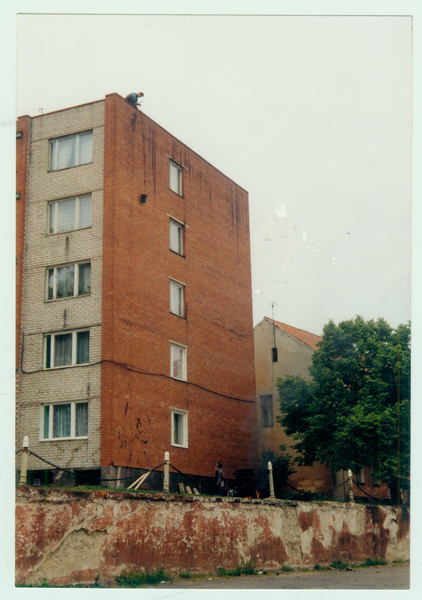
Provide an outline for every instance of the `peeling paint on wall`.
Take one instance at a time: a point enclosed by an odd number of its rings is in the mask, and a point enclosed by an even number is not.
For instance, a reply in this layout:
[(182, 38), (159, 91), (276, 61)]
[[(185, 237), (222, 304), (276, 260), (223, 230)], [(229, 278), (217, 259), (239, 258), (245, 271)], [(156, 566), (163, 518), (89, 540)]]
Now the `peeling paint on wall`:
[(336, 559), (359, 563), (368, 558), (383, 558), (389, 561), (409, 558), (409, 510), (390, 507), (327, 503), (308, 503), (278, 500), (237, 499), (120, 492), (71, 492), (18, 487), (16, 511), (16, 581), (24, 583), (39, 583), (44, 577), (53, 584), (91, 583), (100, 575), (113, 578), (126, 570), (142, 571), (162, 568), (169, 572), (189, 571), (194, 572), (216, 571), (219, 567), (232, 568), (252, 560), (257, 568), (278, 569), (285, 563), (298, 567), (329, 564)]

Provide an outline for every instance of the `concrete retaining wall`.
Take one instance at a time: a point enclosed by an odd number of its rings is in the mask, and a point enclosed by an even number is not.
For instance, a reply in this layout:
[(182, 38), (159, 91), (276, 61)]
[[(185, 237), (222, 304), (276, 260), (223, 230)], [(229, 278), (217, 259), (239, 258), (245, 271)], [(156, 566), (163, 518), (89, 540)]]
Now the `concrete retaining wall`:
[(251, 560), (257, 568), (278, 569), (286, 562), (293, 567), (311, 567), (317, 564), (326, 565), (337, 559), (358, 563), (368, 558), (409, 559), (410, 512), (407, 508), (355, 505), (330, 502), (312, 503), (277, 500), (236, 499), (106, 491), (86, 492), (73, 492), (20, 487), (17, 491), (16, 518), (16, 582), (39, 583), (44, 576), (49, 582), (63, 585), (80, 582), (93, 582), (99, 574), (112, 578), (127, 570), (145, 571), (162, 568), (166, 571), (215, 572), (218, 567), (232, 568)]

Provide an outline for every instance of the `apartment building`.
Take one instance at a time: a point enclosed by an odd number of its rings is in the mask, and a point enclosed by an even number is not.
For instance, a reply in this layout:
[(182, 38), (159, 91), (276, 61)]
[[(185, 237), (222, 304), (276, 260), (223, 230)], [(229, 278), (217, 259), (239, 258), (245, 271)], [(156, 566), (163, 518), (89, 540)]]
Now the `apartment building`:
[[(20, 116), (17, 125), (17, 351), (17, 449), (27, 434), (31, 450), (49, 462), (79, 474), (116, 478), (135, 474), (137, 469), (150, 469), (162, 463), (165, 451), (170, 451), (170, 463), (186, 474), (211, 482), (217, 459), (223, 463), (227, 479), (235, 479), (236, 473), (252, 466), (254, 449), (255, 393), (248, 201), (248, 193), (116, 93), (98, 101), (34, 117)], [(30, 454), (29, 469), (37, 473), (49, 468), (57, 481), (61, 474)]]
[[(298, 453), (291, 447), (296, 441), (287, 436), (284, 429), (276, 420), (281, 415), (278, 398), (277, 379), (289, 376), (299, 376), (309, 379), (309, 369), (313, 352), (318, 349), (316, 344), (323, 338), (309, 332), (266, 317), (254, 327), (257, 398), (256, 411), (258, 460), (265, 449), (281, 454), (280, 445), (286, 446), (286, 452), (294, 458)], [(331, 469), (319, 463), (315, 463), (311, 466), (301, 467), (293, 465), (297, 472), (289, 478), (289, 484), (296, 488), (318, 493), (329, 490), (333, 487)]]

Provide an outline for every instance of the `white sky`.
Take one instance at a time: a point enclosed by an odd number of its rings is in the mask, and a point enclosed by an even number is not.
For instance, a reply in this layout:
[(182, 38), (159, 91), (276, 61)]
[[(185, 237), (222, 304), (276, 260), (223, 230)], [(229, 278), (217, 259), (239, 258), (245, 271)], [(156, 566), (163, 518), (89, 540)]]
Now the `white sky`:
[[(145, 94), (142, 110), (249, 192), (253, 275), (254, 324), (272, 313), (271, 303), (275, 302), (274, 318), (318, 334), (330, 318), (337, 322), (360, 314), (367, 318), (385, 317), (393, 326), (410, 319), (411, 239), (411, 50), (411, 17), (231, 16), (164, 16), (34, 15), (17, 16), (17, 114), (35, 115), (103, 98), (108, 92), (127, 93), (142, 90)], [(297, 227), (296, 234), (286, 227), (286, 218), (267, 228), (281, 208), (287, 219)]]
[[(254, 324), (273, 312), (276, 319), (320, 335), (329, 318), (337, 322), (360, 314), (367, 319), (383, 316), (393, 327), (410, 319), (411, 246), (413, 229), (413, 309), (418, 308), (421, 246), (418, 228), (421, 223), (419, 162), (413, 162), (413, 222), (412, 217), (412, 142), (420, 160), (420, 109), (420, 71), (414, 70), (414, 114), (412, 123), (412, 21), (408, 15), (415, 15), (413, 55), (420, 70), (420, 4), (416, 1), (347, 1), (269, 0), (236, 2), (128, 1), (23, 1), (9, 2), (2, 23), (2, 78), (5, 90), (13, 91), (16, 80), (16, 101), (8, 96), (2, 100), (1, 137), (14, 144), (14, 120), (16, 115), (35, 115), (103, 98), (108, 93), (126, 94), (141, 90), (146, 94), (141, 110), (249, 192), (253, 278)], [(10, 245), (14, 225), (13, 182), (13, 149), (4, 158), (8, 202), (3, 211), (1, 241)], [(5, 305), (0, 318), (13, 337), (13, 306)], [(133, 16), (66, 15), (50, 14), (58, 10), (70, 13), (127, 13)], [(2, 356), (13, 357), (13, 345), (2, 344)], [(414, 309), (412, 324), (420, 329), (418, 313)], [(5, 267), (13, 279), (14, 261)], [(256, 16), (239, 16), (242, 11)], [(8, 377), (9, 392), (14, 383)]]

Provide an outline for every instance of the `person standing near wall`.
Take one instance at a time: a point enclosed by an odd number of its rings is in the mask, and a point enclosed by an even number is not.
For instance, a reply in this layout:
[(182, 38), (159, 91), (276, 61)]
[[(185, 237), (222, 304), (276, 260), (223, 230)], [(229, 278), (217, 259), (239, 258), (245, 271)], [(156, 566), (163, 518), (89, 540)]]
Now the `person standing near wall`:
[(221, 462), (217, 462), (216, 468), (215, 479), (215, 485), (217, 489), (217, 492), (220, 496), (221, 494), (225, 488), (224, 473), (222, 468), (223, 466)]

